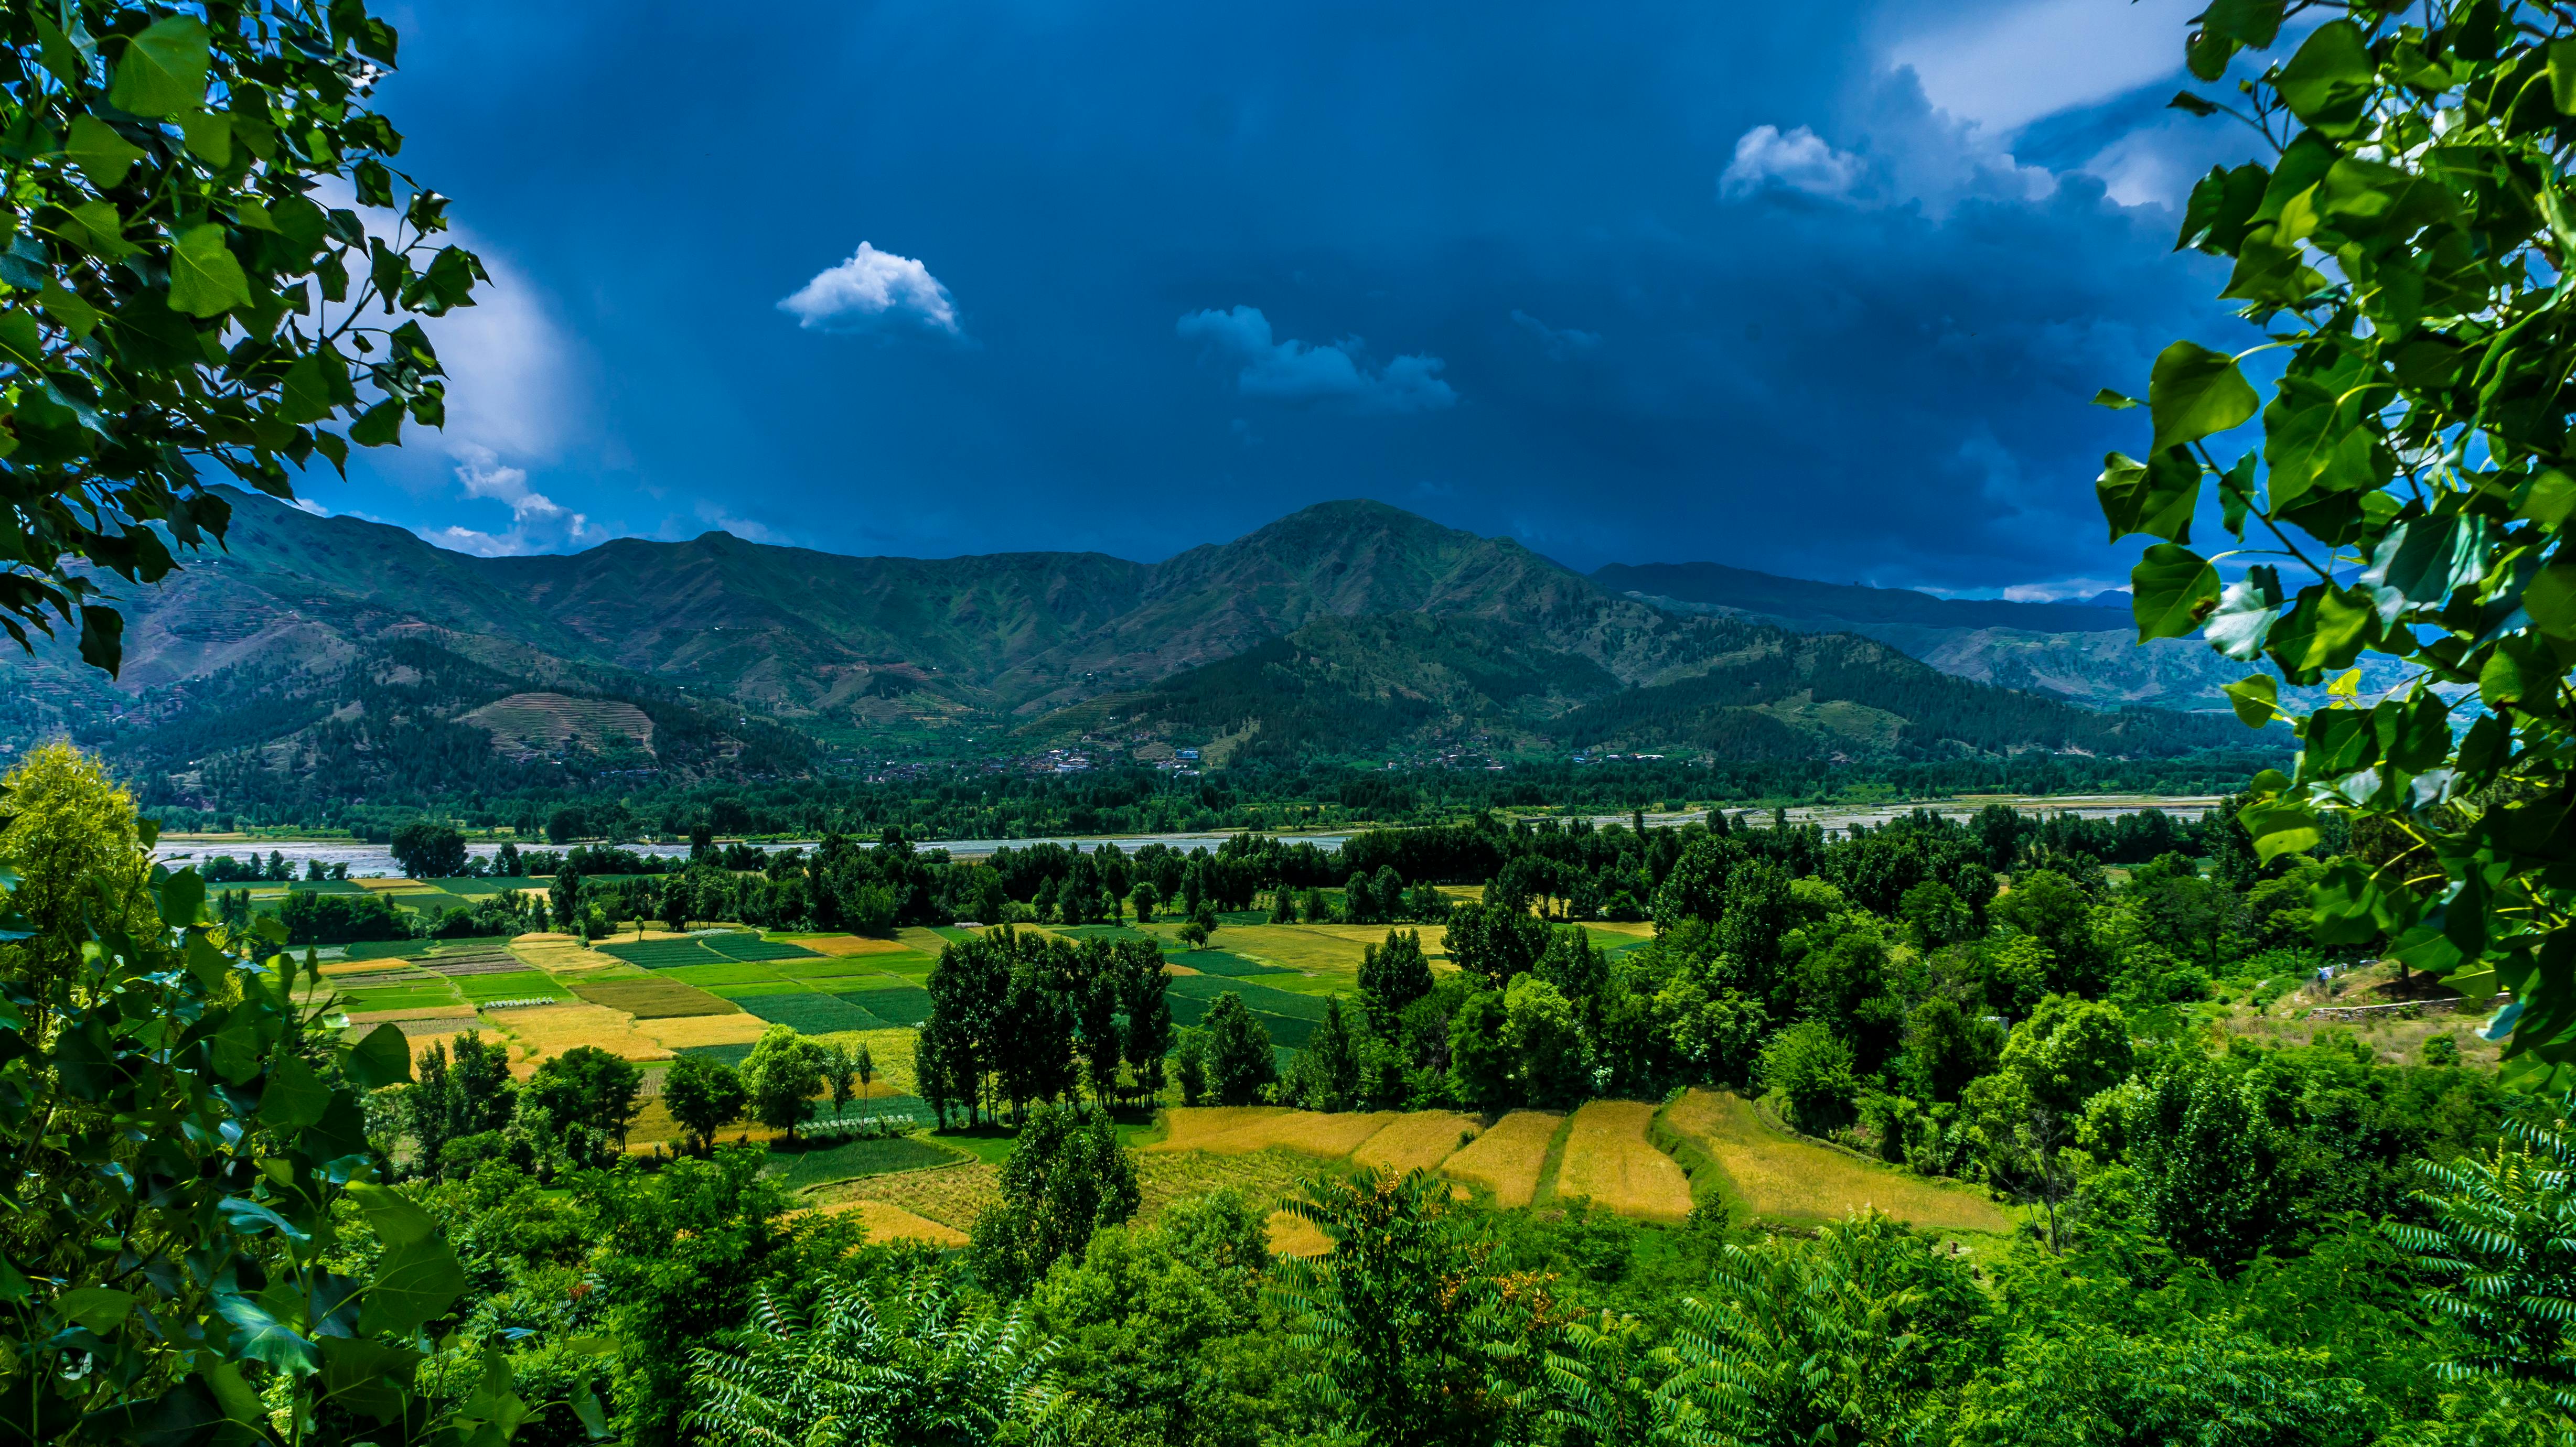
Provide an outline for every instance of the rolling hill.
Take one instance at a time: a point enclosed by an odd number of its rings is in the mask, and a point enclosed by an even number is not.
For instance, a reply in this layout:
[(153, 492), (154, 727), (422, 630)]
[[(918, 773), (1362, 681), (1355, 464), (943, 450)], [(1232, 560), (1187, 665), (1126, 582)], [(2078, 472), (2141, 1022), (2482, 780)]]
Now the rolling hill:
[[(1582, 749), (1650, 749), (1747, 758), (1947, 757), (2039, 750), (2157, 756), (2246, 742), (2233, 723), (2152, 711), (2105, 713), (1953, 677), (1863, 633), (1873, 628), (1977, 629), (2008, 604), (1968, 605), (1698, 567), (1583, 577), (1509, 540), (1478, 537), (1375, 502), (1324, 503), (1234, 540), (1145, 565), (1096, 554), (1008, 554), (935, 560), (848, 557), (709, 534), (681, 543), (623, 540), (569, 556), (482, 559), (444, 551), (403, 530), (237, 494), (229, 547), (130, 601), (126, 673), (113, 683), (78, 665), (64, 647), (1, 663), (0, 743), (66, 731), (194, 797), (220, 798), (245, 770), (297, 777), (317, 796), (497, 788), (536, 769), (583, 777), (783, 777), (896, 737), (949, 754), (1011, 754), (1084, 738), (1099, 746), (1212, 745), (1211, 760), (1421, 753), (1473, 739), (1495, 756)], [(1789, 630), (1714, 596), (1863, 614), (1827, 634)], [(2076, 625), (2102, 610), (2056, 607)]]

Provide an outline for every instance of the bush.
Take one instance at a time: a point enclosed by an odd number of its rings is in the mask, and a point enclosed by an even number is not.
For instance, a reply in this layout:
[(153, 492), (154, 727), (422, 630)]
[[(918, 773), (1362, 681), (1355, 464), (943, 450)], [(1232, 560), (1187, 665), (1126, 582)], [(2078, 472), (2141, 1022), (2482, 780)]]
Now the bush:
[(1805, 1021), (1778, 1032), (1761, 1052), (1761, 1084), (1784, 1099), (1792, 1124), (1811, 1134), (1826, 1135), (1850, 1122), (1859, 1090), (1852, 1048), (1821, 1021)]

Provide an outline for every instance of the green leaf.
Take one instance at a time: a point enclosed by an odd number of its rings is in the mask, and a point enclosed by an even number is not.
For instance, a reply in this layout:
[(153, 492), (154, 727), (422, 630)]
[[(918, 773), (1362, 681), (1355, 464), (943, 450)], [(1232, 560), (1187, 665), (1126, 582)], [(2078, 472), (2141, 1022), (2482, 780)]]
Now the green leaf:
[(2398, 769), (2419, 774), (2442, 763), (2451, 753), (2452, 741), (2449, 724), (2449, 711), (2439, 696), (2428, 691), (2411, 700), (2387, 699), (2374, 708), (2372, 717), (2381, 756)]
[(369, 408), (347, 430), (348, 441), (370, 447), (398, 444), (403, 411), (402, 403), (389, 400)]
[(77, 340), (85, 340), (96, 328), (103, 314), (79, 296), (61, 286), (59, 282), (49, 279), (37, 302), (50, 316)]
[(172, 253), (170, 303), (171, 308), (201, 318), (213, 317), (252, 301), (247, 275), (227, 245), (227, 229), (219, 223), (206, 223), (182, 232)]
[(2545, 49), (2547, 70), (2554, 106), (2563, 115), (2576, 115), (2576, 36), (2550, 41)]
[(2158, 454), (2143, 464), (2118, 453), (2107, 454), (2103, 472), (2096, 478), (2097, 499), (2110, 529), (2110, 542), (2138, 532), (2177, 542), (2189, 541), (2189, 525), (2196, 507), (2202, 469), (2186, 450), (2177, 448)]
[(103, 1335), (112, 1330), (130, 1314), (136, 1300), (132, 1293), (103, 1287), (84, 1287), (67, 1291), (55, 1299), (55, 1307), (66, 1320), (73, 1321), (94, 1333)]
[(295, 1132), (319, 1122), (330, 1104), (332, 1090), (307, 1063), (294, 1055), (281, 1053), (272, 1065), (263, 1092), (260, 1114), (261, 1123), (282, 1134)]
[(162, 919), (166, 924), (183, 926), (200, 922), (206, 892), (202, 878), (194, 869), (184, 869), (171, 874), (159, 887), (159, 907)]
[(2267, 865), (2282, 854), (2303, 852), (2316, 847), (2323, 837), (2314, 812), (2307, 806), (2284, 798), (2251, 803), (2240, 810), (2239, 821), (2252, 837), (2260, 861)]
[(2213, 103), (2194, 93), (2187, 91), (2179, 91), (2168, 101), (2167, 108), (2183, 111), (2197, 118), (2204, 118), (2217, 113), (2219, 108)]
[(353, 1182), (348, 1188), (349, 1195), (360, 1207), (379, 1239), (388, 1245), (408, 1245), (431, 1239), (438, 1231), (436, 1220), (397, 1188), (370, 1182)]
[(178, 122), (189, 151), (218, 168), (227, 165), (231, 158), (233, 134), (232, 118), (227, 114), (202, 110), (182, 112)]
[(2374, 84), (2374, 68), (2363, 32), (2352, 21), (2339, 19), (2318, 27), (2275, 75), (2278, 92), (2293, 114), (2329, 137), (2348, 131), (2359, 116)]
[(2560, 529), (2571, 514), (2576, 514), (2576, 481), (2560, 470), (2551, 467), (2532, 479), (2515, 514), (2517, 518), (2537, 523), (2550, 530)]
[(2278, 683), (2271, 675), (2257, 673), (2222, 688), (2237, 716), (2247, 727), (2258, 728), (2267, 726), (2279, 716), (2277, 705)]
[(2312, 585), (2301, 593), (2299, 612), (2314, 614), (2306, 633), (2304, 651), (2294, 664), (2299, 670), (2349, 668), (2361, 650), (2377, 636), (2378, 613), (2372, 599), (2362, 591)]
[(309, 1375), (319, 1368), (318, 1353), (313, 1343), (296, 1333), (254, 1301), (237, 1295), (220, 1295), (216, 1299), (217, 1311), (234, 1330), (230, 1351), (233, 1356), (259, 1362), (296, 1376)]
[(2201, 25), (2247, 47), (2259, 49), (2270, 46), (2278, 35), (2284, 12), (2284, 0), (2213, 0), (2198, 20)]
[(2133, 409), (2141, 404), (2139, 400), (2106, 388), (2098, 389), (2093, 401), (2094, 405), (2116, 411)]
[(84, 28), (79, 42), (70, 37), (39, 9), (32, 16), (38, 32), (41, 62), (66, 86), (76, 89), (87, 86), (89, 79), (89, 61), (94, 49)]
[(2231, 358), (2186, 340), (2173, 343), (2159, 355), (2150, 373), (2149, 404), (2154, 430), (2153, 449), (2158, 452), (2239, 426), (2254, 416), (2260, 401)]
[(2132, 572), (2133, 612), (2141, 640), (2187, 636), (2198, 627), (2201, 619), (2218, 605), (2222, 588), (2215, 567), (2190, 549), (2173, 544), (2159, 544), (2149, 547)]
[(137, 248), (123, 238), (123, 218), (114, 204), (104, 200), (92, 200), (69, 210), (68, 215), (75, 225), (63, 234), (65, 240), (110, 261), (121, 260), (133, 254)]
[(103, 189), (117, 185), (136, 161), (143, 160), (147, 153), (127, 140), (106, 123), (85, 113), (74, 118), (70, 125), (66, 153), (98, 187)]
[(2243, 579), (2225, 587), (2217, 609), (2206, 621), (2203, 634), (2212, 647), (2225, 656), (2249, 663), (2259, 658), (2267, 635), (2279, 615), (2282, 598), (2275, 569), (2258, 565)]
[(374, 1281), (366, 1290), (359, 1330), (366, 1335), (409, 1335), (447, 1310), (465, 1291), (468, 1283), (462, 1268), (445, 1241), (434, 1238), (389, 1246), (378, 1259)]
[(84, 604), (80, 609), (81, 627), (78, 650), (84, 661), (114, 677), (121, 666), (122, 615), (113, 608)]
[(209, 37), (203, 23), (193, 16), (177, 15), (160, 21), (133, 37), (118, 62), (109, 100), (120, 109), (139, 116), (164, 117), (201, 107), (205, 100), (207, 77), (211, 61)]
[(412, 1080), (411, 1053), (407, 1038), (397, 1026), (381, 1024), (350, 1050), (344, 1061), (344, 1070), (361, 1089), (373, 1090)]
[(2536, 697), (2544, 705), (2554, 688), (2559, 671), (2545, 646), (2537, 640), (2514, 635), (2501, 641), (2478, 676), (2479, 693), (2488, 705), (2517, 704)]
[(0, 359), (31, 371), (40, 371), (44, 364), (44, 353), (39, 326), (34, 317), (22, 310), (12, 309), (0, 315)]
[(2570, 558), (2562, 552), (2561, 559), (2538, 573), (2526, 587), (2519, 602), (2539, 630), (2554, 638), (2576, 641), (2576, 558)]

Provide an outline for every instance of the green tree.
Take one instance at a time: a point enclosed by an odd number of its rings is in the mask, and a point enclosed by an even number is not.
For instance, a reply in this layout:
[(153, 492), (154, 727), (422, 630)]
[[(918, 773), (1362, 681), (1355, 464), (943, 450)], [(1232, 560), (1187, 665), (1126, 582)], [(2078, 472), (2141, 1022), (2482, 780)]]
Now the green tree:
[(1395, 1019), (1416, 1000), (1430, 994), (1434, 981), (1427, 956), (1421, 947), (1419, 932), (1389, 930), (1382, 945), (1365, 945), (1356, 983), (1360, 999), (1375, 1030), (1382, 1035), (1389, 1032)]
[(414, 820), (396, 829), (391, 838), (390, 851), (407, 878), (452, 878), (464, 874), (468, 862), (463, 835), (451, 823), (429, 820)]
[[(404, 414), (427, 426), (444, 419), (439, 362), (415, 318), (467, 304), (484, 269), (468, 251), (431, 245), (446, 226), (446, 200), (389, 166), (402, 137), (368, 102), (395, 58), (396, 32), (355, 4), (332, 9), (74, 2), (12, 15), (6, 34), (14, 83), (0, 103), (8, 135), (9, 224), (19, 265), (0, 311), (0, 361), (11, 373), (7, 475), (12, 506), (0, 624), (23, 643), (57, 618), (78, 630), (83, 658), (113, 674), (121, 662), (121, 619), (99, 591), (106, 574), (152, 584), (176, 566), (171, 551), (222, 542), (231, 512), (191, 460), (209, 461), (243, 484), (291, 499), (293, 474), (316, 456), (343, 469), (350, 447), (397, 443)], [(322, 179), (346, 180), (359, 203), (396, 213), (372, 235), (353, 210), (328, 210), (309, 195)]]
[(2466, 1337), (2465, 1348), (2436, 1366), (2445, 1381), (2495, 1379), (2526, 1384), (2544, 1395), (2562, 1416), (2576, 1417), (2576, 1343), (2570, 1342), (2568, 1302), (2576, 1300), (2576, 1138), (2568, 1128), (2576, 1094), (2526, 1104), (2506, 1124), (2508, 1140), (2489, 1152), (2442, 1164), (2418, 1162), (2423, 1188), (2411, 1198), (2429, 1217), (2428, 1224), (2392, 1220), (2385, 1228), (2435, 1284), (2430, 1303)]
[(797, 1127), (813, 1115), (815, 1095), (823, 1088), (824, 1053), (821, 1046), (784, 1023), (767, 1026), (739, 1072), (750, 1116), (761, 1124), (785, 1132), (792, 1138)]
[(1496, 1370), (1510, 1358), (1528, 1362), (1528, 1298), (1479, 1267), (1446, 1181), (1419, 1170), (1403, 1177), (1382, 1169), (1310, 1180), (1284, 1203), (1290, 1213), (1313, 1224), (1333, 1245), (1322, 1256), (1280, 1263), (1276, 1295), (1297, 1322), (1294, 1343), (1322, 1359), (1312, 1384), (1358, 1439), (1382, 1447), (1445, 1447), (1492, 1443), (1518, 1425), (1513, 1384)]
[(2062, 1242), (2061, 1208), (2074, 1188), (2073, 1163), (2066, 1159), (2087, 1101), (2129, 1076), (2133, 1054), (2124, 1018), (2115, 1006), (2058, 995), (2044, 998), (2032, 1017), (2011, 1029), (1996, 1072), (1971, 1083), (1961, 1101), (1972, 1121), (1989, 1178), (2043, 1204), (2052, 1247)]
[(1249, 1011), (1236, 991), (1221, 992), (1206, 1012), (1204, 1029), (1208, 1038), (1208, 1084), (1220, 1105), (1239, 1106), (1258, 1103), (1264, 1090), (1278, 1078), (1272, 1038), (1264, 1026)]
[(576, 1046), (539, 1064), (523, 1093), (557, 1133), (576, 1124), (622, 1146), (639, 1109), (641, 1071), (630, 1062), (597, 1047)]
[(2108, 964), (2091, 936), (2090, 902), (2078, 885), (2053, 869), (2031, 870), (2015, 880), (2014, 888), (1996, 899), (1989, 913), (1997, 920), (2038, 942), (2049, 953), (2049, 988), (2065, 993), (2098, 993), (2107, 982)]
[(1908, 1015), (1904, 1048), (1905, 1075), (1913, 1091), (1926, 1101), (1955, 1102), (1968, 1084), (1996, 1067), (2005, 1033), (1991, 1021), (1969, 1015), (1955, 1000), (1941, 995), (1924, 1000)]
[(1137, 923), (1141, 925), (1152, 922), (1155, 910), (1161, 903), (1161, 893), (1150, 879), (1137, 882), (1130, 895), (1130, 902), (1134, 910)]
[(1095, 1230), (1128, 1222), (1142, 1203), (1134, 1163), (1117, 1144), (1113, 1124), (1104, 1112), (1079, 1117), (1071, 1110), (1041, 1107), (1027, 1120), (1000, 1172), (1000, 1202), (976, 1220), (971, 1253), (978, 1278), (1005, 1297), (1020, 1297), (1060, 1259), (1080, 1257)]
[(1524, 1098), (1534, 1105), (1551, 1108), (1569, 1106), (1591, 1095), (1593, 1086), (1580, 1027), (1573, 1008), (1555, 985), (1532, 974), (1514, 979), (1504, 995), (1505, 1035)]
[(1174, 1082), (1182, 1089), (1184, 1106), (1197, 1106), (1208, 1089), (1209, 1050), (1207, 1036), (1203, 1030), (1191, 1029), (1182, 1032), (1174, 1059)]
[[(2572, 337), (2560, 284), (2571, 183), (2564, 150), (2576, 16), (2530, 0), (2454, 0), (2425, 9), (2355, 7), (2304, 31), (2284, 27), (2281, 0), (2215, 8), (2185, 42), (2196, 75), (2215, 82), (2233, 54), (2300, 35), (2295, 54), (2262, 67), (2228, 106), (2186, 92), (2175, 104), (2204, 116), (2227, 108), (2265, 134), (2277, 158), (2214, 171), (2193, 189), (2179, 242), (2235, 263), (2226, 289), (2283, 363), (2267, 406), (2232, 356), (2180, 340), (2159, 354), (2147, 382), (2148, 457), (2111, 456), (2098, 487), (2111, 534), (2154, 537), (2132, 576), (2141, 639), (2199, 634), (2224, 656), (2273, 665), (2228, 689), (2247, 724), (2289, 723), (2301, 740), (2295, 775), (2261, 773), (2239, 817), (2264, 863), (2317, 847), (2330, 813), (2380, 822), (2402, 843), (2382, 860), (2339, 859), (2316, 891), (2318, 932), (2332, 943), (2391, 937), (2398, 958), (2441, 974), (2491, 974), (2515, 999), (2494, 1025), (2516, 1070), (2554, 1071), (2576, 1060), (2576, 879), (2559, 867), (2576, 781), (2567, 673), (2576, 645), (2576, 559), (2564, 542), (2576, 499), (2561, 386)], [(2317, 708), (2291, 706), (2278, 683), (2314, 684), (2351, 668), (2365, 651), (2404, 660), (2411, 681), (2365, 709), (2348, 673)], [(2253, 563), (2232, 583), (2191, 544), (2203, 492), (2215, 490), (2220, 528)], [(2227, 437), (2259, 414), (2260, 441), (2232, 459)]]
[(1774, 1034), (1761, 1053), (1760, 1080), (1766, 1088), (1781, 1094), (1793, 1122), (1810, 1133), (1825, 1134), (1848, 1123), (1859, 1088), (1851, 1046), (1821, 1021), (1802, 1021)]
[(1509, 1036), (1509, 1016), (1504, 994), (1486, 989), (1467, 996), (1447, 1023), (1448, 1073), (1451, 1089), (1463, 1099), (1490, 1113), (1521, 1103), (1521, 1076)]
[(676, 1059), (664, 1077), (661, 1097), (668, 1113), (696, 1142), (701, 1155), (712, 1151), (715, 1134), (726, 1125), (742, 1118), (748, 1096), (740, 1076), (731, 1066), (700, 1055), (682, 1054)]
[(1173, 1047), (1174, 1027), (1167, 991), (1170, 976), (1159, 948), (1150, 940), (1120, 941), (1113, 951), (1119, 985), (1123, 1057), (1137, 1089), (1150, 1099), (1163, 1088), (1163, 1061)]
[(1361, 1082), (1361, 1053), (1336, 996), (1327, 997), (1325, 1014), (1297, 1060), (1298, 1081), (1305, 1087), (1296, 1101), (1306, 1108), (1330, 1112), (1350, 1110), (1356, 1104)]
[[(151, 863), (152, 834), (98, 769), (73, 755), (49, 751), (7, 777), (11, 814), (0, 848), (28, 847), (0, 880), (0, 916), (14, 938), (0, 956), (7, 1048), (0, 1056), (0, 1172), (12, 1206), (0, 1219), (0, 1436), (31, 1443), (149, 1440), (174, 1423), (272, 1441), (282, 1421), (305, 1443), (347, 1443), (415, 1429), (426, 1435), (503, 1433), (525, 1413), (503, 1370), (497, 1385), (441, 1405), (418, 1390), (428, 1328), (444, 1336), (468, 1281), (435, 1216), (391, 1185), (367, 1135), (367, 1096), (410, 1077), (410, 1049), (396, 1028), (381, 1025), (354, 1042), (327, 1004), (298, 1004), (328, 986), (291, 954), (246, 957), (206, 920), (203, 880)], [(480, 1359), (485, 1350), (471, 1333), (450, 1343), (454, 1362)]]
[(833, 1102), (833, 1114), (836, 1121), (841, 1119), (847, 1106), (856, 1093), (858, 1071), (855, 1057), (846, 1042), (835, 1040), (824, 1046), (820, 1069), (823, 1082)]
[(2127, 1160), (2138, 1173), (2138, 1196), (2156, 1230), (2178, 1250), (2232, 1271), (2265, 1247), (2281, 1243), (2295, 1227), (2294, 1201), (2300, 1186), (2300, 1145), (2294, 1132), (2274, 1123), (2273, 1091), (2262, 1075), (2190, 1055), (2169, 1060), (2125, 1102), (2120, 1127)]

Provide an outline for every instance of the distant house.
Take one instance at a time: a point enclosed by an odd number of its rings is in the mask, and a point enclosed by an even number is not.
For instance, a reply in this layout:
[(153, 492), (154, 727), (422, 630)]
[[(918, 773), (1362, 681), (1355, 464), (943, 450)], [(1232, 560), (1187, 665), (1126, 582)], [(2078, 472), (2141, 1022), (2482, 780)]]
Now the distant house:
[(1199, 760), (1201, 756), (1200, 751), (1196, 749), (1182, 749), (1177, 751), (1176, 756), (1179, 760), (1195, 762)]

